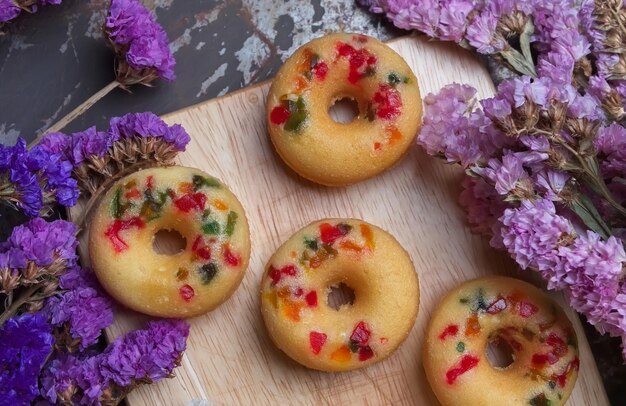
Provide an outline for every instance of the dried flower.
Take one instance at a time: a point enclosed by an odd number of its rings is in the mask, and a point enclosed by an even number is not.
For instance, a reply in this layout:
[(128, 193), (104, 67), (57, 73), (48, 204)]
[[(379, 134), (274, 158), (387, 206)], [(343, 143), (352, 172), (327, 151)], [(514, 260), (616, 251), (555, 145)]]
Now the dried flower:
[(48, 299), (46, 306), (46, 311), (49, 315), (51, 324), (58, 329), (57, 340), (57, 347), (62, 340), (70, 350), (76, 347), (82, 350), (97, 342), (102, 330), (110, 325), (113, 321), (112, 302), (102, 291), (98, 283), (90, 270), (78, 267), (73, 267), (62, 276), (59, 281), (59, 288), (67, 290)]
[(54, 341), (51, 332), (51, 328), (46, 322), (45, 316), (39, 313), (32, 314), (27, 313), (8, 320), (0, 329), (0, 379), (0, 398), (3, 404), (11, 405), (28, 404), (38, 395), (38, 376), (51, 350)]
[(10, 147), (0, 145), (0, 199), (21, 209), (28, 215), (33, 216), (47, 213), (55, 203), (69, 207), (74, 205), (78, 197), (77, 181), (71, 177), (71, 166), (59, 153), (52, 153), (43, 147), (36, 147), (28, 152), (25, 140), (19, 138), (16, 144)]
[(78, 243), (76, 239), (76, 228), (73, 223), (61, 220), (47, 222), (40, 218), (36, 218), (23, 225), (16, 227), (7, 241), (0, 244), (0, 293), (8, 293), (20, 286), (28, 286), (37, 285), (46, 281), (54, 281), (64, 272), (66, 268), (74, 266), (77, 260), (76, 249)]
[(36, 12), (39, 6), (45, 6), (43, 5), (53, 4), (57, 5), (61, 3), (61, 0), (0, 0), (0, 29), (2, 24), (14, 19), (24, 10), (30, 13)]
[(156, 21), (154, 16), (137, 0), (112, 0), (106, 19), (104, 27), (105, 34), (109, 44), (116, 54), (116, 74), (117, 80), (123, 87), (137, 83), (149, 85), (156, 79), (161, 78), (172, 81), (175, 77), (174, 72), (175, 61), (169, 49), (169, 42), (163, 29)]

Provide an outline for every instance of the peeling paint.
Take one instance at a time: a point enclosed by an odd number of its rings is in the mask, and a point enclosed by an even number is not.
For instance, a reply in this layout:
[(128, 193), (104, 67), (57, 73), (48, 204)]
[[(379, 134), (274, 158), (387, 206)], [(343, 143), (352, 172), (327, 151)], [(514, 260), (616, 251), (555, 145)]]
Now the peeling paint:
[(206, 93), (209, 87), (219, 79), (225, 75), (226, 69), (229, 64), (225, 63), (219, 66), (211, 76), (202, 82), (200, 91), (196, 94), (196, 98), (197, 98)]
[(254, 69), (259, 67), (269, 55), (270, 51), (267, 45), (256, 35), (254, 35), (246, 39), (241, 49), (235, 52), (235, 55), (239, 61), (237, 68), (243, 75), (245, 83), (250, 83), (251, 79), (254, 74)]

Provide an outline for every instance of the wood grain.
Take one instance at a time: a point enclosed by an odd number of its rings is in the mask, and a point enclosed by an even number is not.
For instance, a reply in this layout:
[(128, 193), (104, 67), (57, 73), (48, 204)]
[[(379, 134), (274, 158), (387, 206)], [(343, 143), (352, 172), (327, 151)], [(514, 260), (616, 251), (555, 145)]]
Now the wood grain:
[[(250, 266), (241, 286), (230, 300), (213, 312), (191, 320), (192, 328), (187, 350), (176, 378), (135, 390), (128, 399), (130, 405), (185, 405), (192, 399), (206, 399), (216, 404), (264, 405), (287, 404), (309, 405), (332, 404), (388, 405), (437, 404), (423, 372), (420, 354), (424, 329), (437, 301), (447, 290), (468, 279), (487, 274), (518, 274), (516, 268), (506, 256), (491, 249), (485, 240), (470, 233), (457, 202), (461, 170), (426, 156), (416, 145), (394, 169), (370, 180), (347, 188), (326, 188), (304, 181), (284, 166), (273, 151), (266, 132), (264, 102), (269, 84), (265, 83), (165, 116), (168, 123), (182, 123), (192, 137), (188, 150), (180, 156), (179, 164), (200, 168), (224, 180), (241, 200), (250, 222), (253, 246)], [(259, 309), (259, 285), (265, 262), (282, 242), (303, 225), (323, 217), (357, 217), (382, 227), (395, 235), (412, 256), (420, 279), (422, 301), (416, 324), (407, 340), (390, 359), (363, 370), (336, 374), (316, 372), (300, 366), (275, 349), (264, 330)], [(477, 88), (480, 97), (492, 96), (494, 88), (487, 72), (471, 55), (455, 47), (415, 37), (406, 37), (389, 44), (404, 57), (417, 75), (423, 96), (451, 82), (469, 83)], [(596, 366), (577, 317), (568, 310), (580, 340), (581, 364), (579, 379), (568, 405), (603, 405), (608, 403)], [(110, 339), (146, 320), (135, 313), (119, 310), (115, 323), (107, 332)]]

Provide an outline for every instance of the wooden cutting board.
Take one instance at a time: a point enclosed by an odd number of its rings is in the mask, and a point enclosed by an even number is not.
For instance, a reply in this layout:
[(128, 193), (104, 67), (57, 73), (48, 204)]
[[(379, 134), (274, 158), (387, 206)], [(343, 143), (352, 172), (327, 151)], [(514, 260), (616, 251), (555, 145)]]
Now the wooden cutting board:
[[(470, 233), (457, 202), (460, 189), (461, 169), (429, 157), (415, 145), (399, 165), (378, 177), (347, 188), (330, 188), (318, 186), (299, 178), (283, 164), (274, 152), (266, 132), (264, 105), (269, 83), (264, 83), (167, 115), (167, 123), (182, 123), (192, 137), (191, 143), (178, 160), (179, 164), (199, 168), (224, 180), (243, 203), (249, 220), (252, 239), (252, 258), (242, 284), (230, 300), (211, 313), (192, 319), (188, 348), (175, 378), (134, 391), (128, 398), (129, 405), (185, 405), (194, 399), (205, 399), (217, 405), (318, 405), (322, 404), (415, 405), (438, 404), (425, 378), (420, 354), (425, 328), (437, 302), (447, 290), (468, 279), (489, 274), (518, 274), (515, 266), (505, 255), (490, 248), (485, 240)], [(359, 217), (391, 232), (408, 251), (414, 262), (421, 284), (421, 304), (416, 324), (407, 340), (391, 358), (366, 369), (337, 374), (323, 373), (307, 369), (292, 361), (274, 347), (266, 333), (259, 310), (259, 284), (265, 263), (277, 247), (295, 231), (309, 222), (326, 217)], [(467, 83), (477, 88), (480, 97), (492, 96), (494, 88), (486, 70), (472, 55), (453, 45), (431, 42), (419, 37), (405, 37), (390, 43), (408, 62), (418, 78), (423, 96), (451, 82)], [(603, 405), (608, 403), (598, 372), (578, 318), (568, 309), (579, 337), (581, 366), (578, 381), (568, 405)], [(112, 338), (144, 322), (146, 318), (126, 310), (119, 310), (114, 325), (106, 332)]]

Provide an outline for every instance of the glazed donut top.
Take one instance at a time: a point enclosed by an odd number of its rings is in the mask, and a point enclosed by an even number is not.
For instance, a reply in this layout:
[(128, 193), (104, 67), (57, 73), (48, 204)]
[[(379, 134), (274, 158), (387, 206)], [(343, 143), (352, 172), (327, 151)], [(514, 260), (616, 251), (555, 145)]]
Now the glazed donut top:
[[(416, 135), (421, 120), (421, 99), (416, 78), (407, 64), (396, 52), (375, 38), (345, 33), (335, 33), (313, 40), (296, 51), (282, 67), (272, 84), (268, 98), (268, 118), (270, 134), (279, 154), (293, 168), (304, 177), (323, 184), (345, 184), (364, 179), (387, 168), (402, 156)], [(346, 97), (354, 99), (358, 105), (359, 115), (351, 122), (346, 124), (334, 122), (327, 111), (334, 102)], [(331, 166), (327, 174), (315, 164), (324, 157), (329, 158), (327, 164)], [(345, 180), (341, 177), (346, 171)]]

